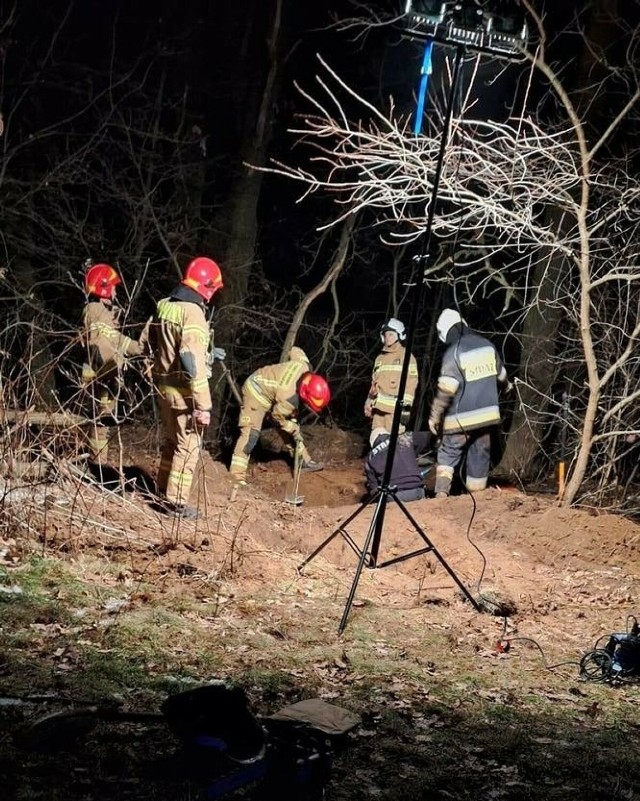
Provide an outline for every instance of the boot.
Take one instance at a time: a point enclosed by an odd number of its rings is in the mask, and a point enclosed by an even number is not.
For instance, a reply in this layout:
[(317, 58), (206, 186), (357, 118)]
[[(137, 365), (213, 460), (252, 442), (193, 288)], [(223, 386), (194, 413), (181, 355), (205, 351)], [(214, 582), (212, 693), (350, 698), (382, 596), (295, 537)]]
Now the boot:
[(435, 498), (442, 498), (447, 497), (450, 493), (453, 475), (453, 469), (440, 465), (436, 466), (436, 477), (434, 489)]
[(176, 504), (174, 508), (174, 513), (177, 518), (188, 520), (195, 520), (199, 518), (198, 510), (193, 507), (189, 506), (185, 504)]
[(310, 461), (304, 462), (301, 466), (301, 470), (308, 472), (316, 472), (324, 470), (324, 464), (316, 462), (312, 460), (308, 460)]

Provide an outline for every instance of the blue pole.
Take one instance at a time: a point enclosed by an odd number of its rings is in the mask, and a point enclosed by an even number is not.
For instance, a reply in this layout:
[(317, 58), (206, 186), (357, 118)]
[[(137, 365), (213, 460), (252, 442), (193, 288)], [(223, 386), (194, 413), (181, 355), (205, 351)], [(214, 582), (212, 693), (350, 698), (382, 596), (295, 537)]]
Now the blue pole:
[(429, 40), (425, 45), (423, 60), (421, 71), (421, 77), (418, 95), (418, 99), (414, 124), (414, 135), (417, 136), (421, 134), (425, 104), (427, 97), (427, 92), (429, 77), (432, 72), (432, 60), (431, 62), (433, 41)]

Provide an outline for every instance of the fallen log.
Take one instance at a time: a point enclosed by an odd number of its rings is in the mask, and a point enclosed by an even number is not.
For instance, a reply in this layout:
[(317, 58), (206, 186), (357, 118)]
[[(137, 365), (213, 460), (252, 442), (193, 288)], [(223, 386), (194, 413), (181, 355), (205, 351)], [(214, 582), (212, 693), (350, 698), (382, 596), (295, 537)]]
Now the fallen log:
[(89, 420), (81, 416), (65, 412), (36, 411), (32, 410), (15, 410), (8, 409), (4, 410), (0, 410), (0, 423), (15, 423), (25, 425), (34, 425), (42, 427), (50, 426), (68, 428), (88, 424)]

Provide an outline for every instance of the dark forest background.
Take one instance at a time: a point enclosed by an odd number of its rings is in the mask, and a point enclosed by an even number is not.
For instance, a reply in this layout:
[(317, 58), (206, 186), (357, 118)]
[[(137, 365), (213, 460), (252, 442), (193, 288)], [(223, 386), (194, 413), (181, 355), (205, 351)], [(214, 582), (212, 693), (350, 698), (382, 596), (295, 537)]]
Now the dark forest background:
[[(316, 425), (335, 425), (365, 434), (362, 412), (372, 361), (380, 346), (378, 328), (389, 314), (407, 319), (411, 300), (410, 281), (418, 245), (390, 248), (375, 213), (367, 209), (331, 228), (341, 210), (320, 192), (300, 201), (301, 187), (281, 176), (254, 169), (279, 161), (306, 163), (309, 153), (290, 131), (305, 106), (296, 84), (308, 92), (314, 86), (318, 52), (363, 98), (384, 109), (393, 97), (396, 114), (413, 114), (422, 53), (420, 45), (400, 36), (400, 29), (345, 27), (340, 21), (364, 11), (345, 0), (317, 3), (236, 0), (130, 3), (116, 0), (3, 4), (0, 16), (1, 108), (3, 119), (0, 218), (3, 322), (0, 361), (4, 405), (19, 408), (68, 406), (75, 391), (77, 329), (84, 300), (80, 281), (86, 259), (115, 264), (125, 279), (123, 327), (132, 335), (140, 330), (158, 300), (174, 286), (185, 263), (197, 254), (209, 255), (221, 265), (225, 281), (216, 319), (216, 343), (228, 351), (227, 363), (239, 384), (257, 366), (278, 360), (291, 337), (308, 352), (316, 369), (328, 377), (333, 395), (330, 411)], [(513, 376), (522, 375), (522, 350), (541, 345), (546, 368), (562, 344), (559, 325), (523, 333), (521, 309), (499, 316), (505, 298), (491, 292), (463, 310), (470, 324), (495, 339)], [(634, 3), (587, 3), (581, 39), (572, 28), (573, 8), (545, 9), (566, 84), (578, 97), (591, 78), (583, 57), (590, 52), (589, 35), (604, 36), (599, 13), (638, 13)], [(442, 307), (459, 300), (453, 279), (427, 287), (414, 347), (421, 369), (421, 390), (414, 414), (416, 428), (424, 425), (439, 359), (433, 323)], [(558, 458), (561, 424), (555, 407), (515, 462), (523, 479), (547, 477)], [(215, 417), (210, 446), (215, 455), (224, 453), (233, 437), (238, 411), (220, 373), (214, 371)], [(480, 81), (480, 103), (485, 115), (506, 114), (521, 88), (516, 67), (498, 81)], [(131, 414), (149, 415), (149, 388), (135, 369), (125, 377), (132, 393)], [(557, 112), (542, 83), (531, 91), (532, 112), (549, 119)], [(566, 391), (566, 378), (548, 369), (540, 379), (552, 404)], [(607, 99), (589, 110), (590, 123), (596, 131), (611, 112)], [(496, 462), (504, 449), (517, 399), (510, 400)], [(433, 259), (452, 258), (452, 242), (439, 241)], [(620, 148), (636, 148), (636, 129), (627, 128)], [(371, 14), (394, 11), (393, 2), (370, 6)], [(577, 388), (583, 380), (578, 367), (570, 378)]]

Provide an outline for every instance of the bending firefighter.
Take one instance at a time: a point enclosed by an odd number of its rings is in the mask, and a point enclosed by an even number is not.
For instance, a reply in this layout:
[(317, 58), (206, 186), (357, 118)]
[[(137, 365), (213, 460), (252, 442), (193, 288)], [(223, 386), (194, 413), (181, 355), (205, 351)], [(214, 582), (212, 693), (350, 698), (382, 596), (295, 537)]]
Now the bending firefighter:
[(113, 425), (113, 419), (117, 411), (117, 401), (121, 383), (121, 371), (126, 358), (141, 355), (143, 351), (143, 345), (120, 332), (115, 305), (116, 288), (122, 281), (115, 269), (108, 264), (100, 263), (89, 267), (85, 273), (84, 284), (87, 300), (83, 313), (83, 330), (81, 335), (85, 354), (85, 361), (82, 368), (82, 381), (86, 391), (86, 410), (91, 422), (85, 438), (92, 458), (98, 464), (103, 464), (107, 455), (110, 432), (109, 424)]
[(164, 439), (157, 478), (158, 492), (167, 499), (167, 510), (182, 518), (195, 519), (198, 515), (197, 510), (188, 505), (193, 477), (201, 450), (203, 428), (210, 424), (210, 413), (212, 405), (208, 379), (209, 374), (208, 353), (210, 342), (210, 332), (205, 313), (206, 305), (223, 286), (221, 271), (214, 261), (206, 257), (198, 257), (191, 261), (186, 268), (181, 282), (168, 297), (158, 302), (152, 330), (152, 347), (154, 355), (154, 381), (160, 397), (160, 412)]
[(466, 451), (466, 469), (465, 484), (470, 493), (486, 489), (490, 467), (491, 433), (501, 422), (498, 394), (498, 384), (503, 385), (508, 392), (511, 386), (498, 352), (491, 342), (470, 329), (457, 311), (446, 308), (439, 317), (436, 325), (440, 341), (446, 344), (437, 385), (437, 392), (432, 404), (428, 427), (435, 436), (442, 430), (442, 438), (437, 457), (435, 492), (436, 497), (443, 497), (449, 494), (454, 473)]
[[(371, 420), (372, 429), (382, 428), (391, 433), (393, 417), (398, 395), (398, 391), (405, 354), (405, 348), (402, 343), (406, 338), (405, 325), (396, 318), (391, 318), (381, 327), (380, 336), (383, 346), (374, 363), (370, 390), (364, 406), (364, 415)], [(418, 373), (416, 359), (411, 355), (404, 395), (402, 400), (403, 406), (400, 421), (400, 433), (404, 432), (409, 419), (418, 383)]]
[(314, 471), (323, 469), (323, 465), (313, 461), (304, 443), (297, 418), (301, 400), (311, 411), (318, 413), (324, 409), (330, 400), (330, 390), (324, 378), (311, 372), (309, 360), (302, 349), (293, 346), (287, 362), (262, 367), (251, 374), (242, 387), (242, 404), (239, 421), (240, 432), (231, 461), (230, 472), (236, 484), (245, 484), (250, 456), (258, 441), (265, 415), (269, 414), (271, 418), (287, 436), (292, 439), (302, 458), (301, 470)]

